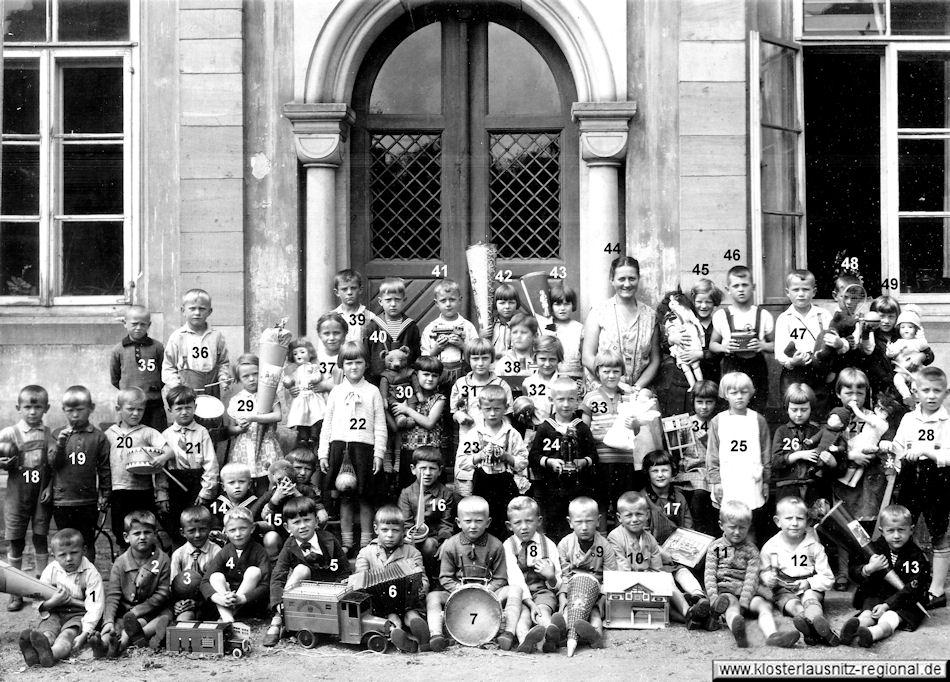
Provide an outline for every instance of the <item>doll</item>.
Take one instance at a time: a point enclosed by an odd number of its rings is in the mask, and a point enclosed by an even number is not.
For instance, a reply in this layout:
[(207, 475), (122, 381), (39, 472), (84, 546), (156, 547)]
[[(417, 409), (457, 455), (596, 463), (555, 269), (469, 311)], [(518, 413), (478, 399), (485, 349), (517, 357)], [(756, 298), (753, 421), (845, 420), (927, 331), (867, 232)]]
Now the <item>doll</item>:
[(297, 396), (292, 399), (287, 416), (287, 427), (296, 428), (298, 435), (297, 440), (299, 444), (312, 445), (318, 442), (319, 434), (319, 426), (325, 410), (325, 395), (314, 391), (313, 387), (320, 382), (322, 377), (319, 367), (315, 362), (317, 354), (313, 344), (305, 337), (301, 337), (290, 344), (289, 353), (292, 364), (292, 373), (284, 376), (282, 380), (283, 385), (288, 389), (296, 385), (299, 390)]
[(703, 349), (705, 333), (692, 307), (681, 294), (671, 296), (668, 302), (669, 312), (664, 324), (671, 346), (671, 352), (678, 366), (685, 376), (691, 390), (697, 383), (703, 380), (703, 376), (699, 361), (689, 362), (685, 360), (686, 353), (690, 350)]
[[(880, 441), (889, 428), (888, 420), (889, 414), (888, 406), (881, 400), (875, 406), (873, 411), (861, 409), (856, 402), (852, 400), (848, 406), (854, 414), (854, 418), (864, 423), (862, 430), (855, 435), (849, 446), (849, 452), (864, 454), (878, 454), (882, 449), (887, 451), (889, 444), (885, 441)], [(856, 484), (864, 470), (849, 468), (847, 473), (840, 480), (850, 486), (852, 478)]]
[[(401, 441), (398, 431), (400, 427), (389, 407), (397, 402), (404, 402), (414, 395), (417, 389), (414, 370), (409, 365), (410, 352), (408, 347), (403, 346), (388, 351), (384, 350), (380, 354), (386, 368), (380, 373), (379, 388), (385, 408), (385, 413), (389, 435), (389, 442), (387, 446), (387, 458), (383, 465), (387, 474), (399, 472)], [(407, 426), (404, 420), (403, 429)]]
[[(653, 423), (659, 424), (660, 414), (656, 397), (649, 389), (640, 389), (632, 400), (628, 397), (620, 401), (616, 418), (605, 434), (603, 441), (606, 446), (619, 450), (632, 451), (639, 454), (640, 458), (656, 447), (646, 448), (641, 439), (649, 436), (648, 426)], [(628, 417), (632, 417), (640, 424), (639, 434), (624, 425)], [(662, 441), (657, 447), (662, 447)]]
[[(811, 438), (805, 440), (804, 449), (814, 450), (825, 464), (830, 464), (829, 459), (823, 455), (827, 452), (835, 463), (840, 463), (842, 459), (846, 458), (848, 447), (845, 431), (851, 420), (851, 414), (845, 407), (833, 408), (829, 413), (824, 426)], [(805, 474), (806, 478), (818, 477), (823, 475), (822, 467), (817, 463), (811, 463)]]
[(916, 403), (910, 389), (914, 385), (913, 373), (925, 363), (925, 351), (929, 350), (929, 345), (924, 335), (921, 323), (919, 309), (910, 303), (904, 307), (897, 320), (897, 327), (900, 338), (887, 344), (885, 351), (886, 356), (893, 362), (895, 369), (895, 375), (892, 382), (906, 405), (912, 409)]

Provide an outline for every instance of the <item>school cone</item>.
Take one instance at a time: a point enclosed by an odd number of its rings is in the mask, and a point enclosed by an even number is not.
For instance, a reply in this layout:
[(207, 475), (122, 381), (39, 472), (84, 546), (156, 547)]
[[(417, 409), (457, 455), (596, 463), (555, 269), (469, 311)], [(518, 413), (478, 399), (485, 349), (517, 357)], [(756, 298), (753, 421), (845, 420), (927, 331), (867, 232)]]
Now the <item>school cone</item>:
[[(16, 595), (38, 601), (44, 601), (56, 595), (57, 589), (40, 581), (26, 573), (1, 560), (0, 561), (0, 592)], [(80, 600), (73, 598), (70, 602), (70, 606), (85, 610), (85, 604)]]
[[(287, 358), (289, 345), (293, 337), (292, 333), (284, 328), (287, 322), (286, 316), (280, 320), (275, 326), (264, 330), (261, 335), (258, 352), (260, 365), (259, 372), (257, 401), (258, 405), (258, 414), (268, 413), (272, 410), (278, 387), (281, 382), (284, 364)], [(259, 450), (263, 439), (265, 428), (260, 428), (256, 449)]]
[(565, 620), (568, 629), (567, 650), (568, 658), (574, 655), (578, 642), (578, 636), (576, 630), (577, 621), (585, 621), (589, 619), (591, 611), (596, 604), (600, 596), (600, 586), (596, 578), (588, 574), (579, 573), (572, 576), (568, 584), (567, 597), (567, 603), (565, 609)]
[(497, 247), (495, 244), (479, 242), (466, 248), (466, 258), (471, 284), (471, 299), (476, 311), (478, 326), (481, 334), (490, 336), (494, 321), (494, 291), (493, 280), (496, 274)]

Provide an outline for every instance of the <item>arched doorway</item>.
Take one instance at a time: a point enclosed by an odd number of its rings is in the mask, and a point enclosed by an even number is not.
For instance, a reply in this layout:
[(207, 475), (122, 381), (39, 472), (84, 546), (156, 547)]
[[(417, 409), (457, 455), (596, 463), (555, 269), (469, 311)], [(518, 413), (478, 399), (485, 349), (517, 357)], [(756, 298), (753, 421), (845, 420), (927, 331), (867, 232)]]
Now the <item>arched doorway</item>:
[(489, 9), (419, 9), (400, 18), (379, 35), (357, 72), (351, 104), (356, 116), (351, 133), (350, 262), (370, 280), (364, 292), (370, 301), (381, 278), (397, 274), (409, 281), (409, 316), (424, 322), (431, 314), (433, 285), (444, 275), (468, 288), (465, 247), (479, 240), (498, 243), (500, 278), (538, 271), (564, 276), (573, 287), (579, 287), (578, 172), (578, 133), (570, 112), (577, 93), (568, 63), (550, 36), (531, 19), (509, 7), (495, 6)]

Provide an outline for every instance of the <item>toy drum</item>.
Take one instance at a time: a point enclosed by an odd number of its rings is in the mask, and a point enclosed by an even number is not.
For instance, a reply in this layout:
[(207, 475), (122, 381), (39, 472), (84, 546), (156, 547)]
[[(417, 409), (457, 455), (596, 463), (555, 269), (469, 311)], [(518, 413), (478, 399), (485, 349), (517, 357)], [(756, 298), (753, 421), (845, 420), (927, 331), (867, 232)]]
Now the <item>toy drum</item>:
[(150, 448), (137, 448), (129, 452), (125, 467), (128, 473), (140, 475), (150, 475), (156, 472), (153, 462), (153, 456), (162, 452)]
[(223, 427), (223, 415), (225, 411), (225, 406), (219, 399), (213, 396), (205, 394), (197, 395), (195, 411), (195, 421), (209, 430)]
[(463, 585), (450, 595), (445, 605), (445, 627), (450, 636), (463, 646), (476, 647), (490, 642), (497, 636), (502, 624), (502, 607), (498, 600), (484, 585), (476, 583), (468, 583)]

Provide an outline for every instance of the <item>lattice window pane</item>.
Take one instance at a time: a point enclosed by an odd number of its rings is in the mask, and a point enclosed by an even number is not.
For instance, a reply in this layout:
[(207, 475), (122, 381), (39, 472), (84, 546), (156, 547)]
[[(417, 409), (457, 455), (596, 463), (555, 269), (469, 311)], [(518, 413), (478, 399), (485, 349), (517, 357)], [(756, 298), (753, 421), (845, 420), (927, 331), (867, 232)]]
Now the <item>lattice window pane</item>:
[(559, 133), (508, 132), (490, 135), (490, 228), (491, 240), (498, 245), (499, 256), (503, 258), (527, 258), (548, 259), (559, 258), (561, 254)]
[(391, 260), (438, 259), (441, 255), (441, 134), (417, 133), (382, 133), (371, 135), (371, 166), (370, 173), (372, 248), (373, 257)]

